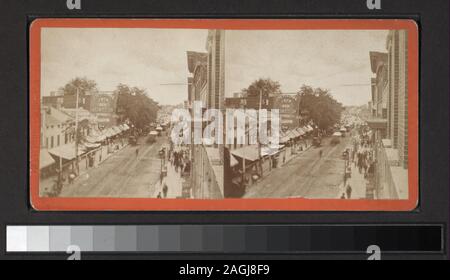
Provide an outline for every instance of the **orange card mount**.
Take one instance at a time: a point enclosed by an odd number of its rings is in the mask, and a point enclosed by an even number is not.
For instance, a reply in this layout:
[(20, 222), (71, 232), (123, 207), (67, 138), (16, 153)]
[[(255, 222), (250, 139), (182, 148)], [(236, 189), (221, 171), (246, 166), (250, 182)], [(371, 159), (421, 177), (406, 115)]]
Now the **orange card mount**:
[[(330, 20), (144, 19), (36, 19), (30, 26), (30, 204), (37, 211), (413, 211), (419, 203), (418, 112), (418, 25), (412, 20)], [(342, 74), (341, 64), (346, 64), (345, 59), (363, 60), (358, 71), (367, 77), (362, 84), (355, 80), (333, 87), (341, 78), (331, 76), (313, 80), (303, 71), (298, 76), (298, 88), (290, 89), (285, 75), (269, 76), (281, 85), (281, 92), (299, 90), (302, 84), (326, 88), (332, 91), (351, 91), (358, 87), (366, 92), (367, 101), (358, 108), (366, 108), (365, 116), (354, 106), (347, 106), (345, 112), (348, 121), (334, 126), (335, 131), (325, 131), (300, 109), (297, 115), (309, 122), (283, 128), (282, 137), (286, 141), (272, 154), (261, 154), (252, 160), (252, 149), (259, 145), (239, 147), (203, 145), (199, 148), (187, 145), (180, 147), (166, 144), (171, 129), (160, 122), (147, 129), (140, 128), (129, 118), (116, 117), (114, 125), (100, 125), (103, 115), (91, 107), (102, 103), (95, 98), (109, 95), (118, 107), (121, 98), (114, 87), (122, 83), (132, 83), (153, 92), (153, 88), (146, 87), (146, 74), (136, 77), (126, 76), (115, 61), (121, 59), (135, 65), (134, 69), (153, 69), (148, 65), (161, 63), (161, 67), (148, 75), (156, 77), (163, 67), (172, 67), (172, 58), (159, 58), (144, 47), (139, 51), (135, 45), (143, 41), (131, 41), (147, 31), (166, 31), (166, 40), (172, 36), (170, 32), (203, 31), (199, 49), (188, 49), (198, 44), (191, 43), (191, 34), (172, 38), (172, 44), (162, 44), (158, 49), (166, 48), (169, 57), (171, 45), (177, 45), (184, 68), (182, 75), (160, 80), (154, 87), (159, 88), (176, 81), (193, 81), (173, 85), (172, 91), (185, 90), (184, 109), (189, 111), (191, 102), (203, 96), (217, 106), (226, 106), (235, 98), (246, 99), (243, 95), (232, 96), (231, 90), (241, 90), (239, 76), (249, 80), (246, 85), (259, 78), (266, 78), (264, 70), (251, 77), (252, 71), (236, 70), (246, 62), (245, 54), (262, 55), (256, 48), (240, 53), (239, 46), (258, 46), (251, 39), (265, 37), (272, 55), (275, 47), (282, 56), (297, 48), (298, 55), (290, 61), (302, 60), (302, 53), (315, 53), (306, 69), (320, 72), (320, 63)], [(308, 48), (318, 37), (313, 32), (321, 32), (339, 45), (365, 47), (366, 39), (351, 42), (352, 38), (373, 38), (378, 30), (386, 34), (378, 46), (358, 57), (358, 50), (343, 53), (323, 56), (321, 51), (330, 47), (321, 44)], [(71, 78), (86, 77), (95, 81), (97, 89), (90, 93), (62, 89), (69, 80), (65, 73), (75, 73)], [(337, 178), (332, 182), (321, 181), (319, 186), (308, 187), (308, 191), (296, 191), (318, 177), (327, 177), (328, 172)], [(284, 194), (281, 190), (289, 184), (283, 172), (303, 175)], [(293, 67), (296, 72), (295, 62), (283, 66), (264, 67), (266, 58), (252, 63), (271, 70)], [(64, 59), (63, 51), (71, 52), (76, 48), (86, 55), (74, 55), (80, 60)], [(104, 71), (122, 73), (123, 80), (109, 81)], [(296, 32), (304, 32), (304, 44), (292, 45)], [(147, 43), (149, 48), (162, 42), (161, 32)], [(124, 178), (119, 189), (108, 189), (118, 181), (114, 178), (122, 173)], [(139, 52), (142, 60), (128, 60), (127, 54)], [(344, 134), (335, 147), (330, 144), (336, 137), (336, 131)], [(330, 191), (316, 198), (313, 194), (323, 188)], [(167, 96), (151, 96), (162, 105)], [(176, 160), (182, 162), (186, 174), (181, 175)], [(242, 190), (240, 195), (229, 194), (232, 187)], [(104, 185), (89, 190), (92, 181)], [(330, 169), (318, 171), (319, 165), (331, 165)], [(366, 170), (359, 171), (358, 166), (364, 159)], [(108, 172), (100, 170), (112, 167), (114, 159), (119, 163)], [(115, 108), (109, 113), (118, 115), (124, 112)], [(351, 169), (350, 176), (346, 175), (344, 163)], [(105, 39), (110, 30), (115, 41)], [(104, 67), (98, 67), (101, 63), (89, 57), (101, 58)], [(200, 87), (195, 82), (203, 78), (205, 83)], [(83, 121), (89, 123), (80, 133), (80, 128)], [(217, 69), (209, 78), (207, 74), (213, 67)], [(278, 41), (270, 43), (272, 34)], [(197, 70), (206, 73), (197, 77)], [(351, 127), (341, 132), (344, 125)], [(348, 154), (343, 153), (349, 145)], [(356, 71), (352, 65), (349, 71)], [(406, 182), (406, 188), (399, 187)]]

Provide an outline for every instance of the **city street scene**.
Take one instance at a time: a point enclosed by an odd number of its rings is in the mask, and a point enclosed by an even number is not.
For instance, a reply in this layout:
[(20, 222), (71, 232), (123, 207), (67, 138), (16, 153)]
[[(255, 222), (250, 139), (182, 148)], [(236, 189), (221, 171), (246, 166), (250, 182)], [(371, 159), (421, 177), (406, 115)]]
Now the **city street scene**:
[[(407, 31), (372, 30), (306, 31), (226, 31), (225, 108), (234, 108), (279, 110), (280, 122), (279, 142), (275, 145), (263, 145), (233, 144), (225, 146), (225, 196), (236, 198), (296, 198), (319, 199), (386, 199), (391, 200), (408, 199), (408, 148)], [(248, 126), (248, 131), (259, 129)]]
[(41, 136), (40, 143), (40, 197), (112, 198), (143, 198), (174, 199), (191, 197), (191, 147), (173, 144), (170, 138), (172, 112), (177, 108), (184, 108), (189, 86), (188, 82), (187, 49), (204, 49), (207, 30), (190, 31), (147, 29), (75, 29), (51, 28), (42, 30)]
[[(247, 199), (292, 198), (354, 200), (359, 199), (408, 199), (408, 66), (407, 32), (402, 30), (259, 30), (255, 31), (233, 30), (122, 28), (47, 28), (42, 31), (41, 129), (40, 146), (40, 197), (193, 199)], [(208, 111), (219, 112), (211, 118)], [(239, 114), (244, 121), (235, 118)]]

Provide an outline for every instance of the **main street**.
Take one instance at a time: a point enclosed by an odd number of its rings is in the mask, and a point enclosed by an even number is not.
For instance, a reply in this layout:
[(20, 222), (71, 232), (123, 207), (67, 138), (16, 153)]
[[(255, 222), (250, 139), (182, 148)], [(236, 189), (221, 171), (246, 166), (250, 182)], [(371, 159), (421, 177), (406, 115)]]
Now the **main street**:
[[(351, 136), (342, 138), (340, 143), (336, 145), (330, 145), (331, 138), (324, 138), (322, 142), (322, 146), (318, 148), (313, 147), (294, 158), (291, 161), (279, 168), (274, 170), (255, 185), (248, 188), (247, 193), (243, 198), (276, 198), (299, 197), (315, 199), (334, 199), (338, 197), (340, 192), (340, 186), (343, 182), (344, 174), (345, 162), (342, 157), (342, 153), (351, 142)], [(320, 151), (322, 151), (322, 157), (320, 157)]]
[[(141, 137), (138, 141), (138, 146), (132, 146), (130, 145), (115, 153), (96, 168), (90, 170), (86, 173), (80, 175), (73, 184), (66, 184), (62, 190), (60, 197), (105, 197), (128, 198), (140, 198), (153, 197), (159, 184), (161, 161), (158, 153), (161, 147), (167, 144), (167, 137), (158, 137), (154, 144), (148, 144), (145, 137)], [(139, 149), (138, 155), (135, 154), (137, 149)]]

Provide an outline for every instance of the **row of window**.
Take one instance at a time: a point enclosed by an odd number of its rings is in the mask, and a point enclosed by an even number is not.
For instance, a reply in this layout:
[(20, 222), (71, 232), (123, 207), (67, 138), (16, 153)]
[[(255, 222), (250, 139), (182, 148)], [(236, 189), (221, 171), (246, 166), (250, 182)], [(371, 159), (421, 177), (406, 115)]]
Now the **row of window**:
[[(59, 146), (62, 145), (61, 140), (61, 135), (46, 137), (45, 138), (45, 144), (44, 141), (44, 137), (42, 133), (41, 134), (41, 146), (44, 148), (51, 149)], [(64, 136), (64, 144), (66, 144), (70, 143), (74, 141), (74, 135), (65, 133)]]

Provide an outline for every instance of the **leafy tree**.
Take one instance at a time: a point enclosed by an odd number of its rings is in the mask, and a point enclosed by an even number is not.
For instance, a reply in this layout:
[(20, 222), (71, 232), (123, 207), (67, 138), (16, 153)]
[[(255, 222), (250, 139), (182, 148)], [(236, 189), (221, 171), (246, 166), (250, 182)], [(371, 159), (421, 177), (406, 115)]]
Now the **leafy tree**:
[(82, 78), (78, 77), (73, 79), (60, 89), (64, 94), (65, 95), (75, 95), (78, 88), (80, 91), (80, 96), (84, 96), (86, 94), (90, 92), (96, 92), (98, 91), (97, 87), (97, 83), (93, 80), (90, 80), (85, 77)]
[(121, 117), (122, 121), (129, 120), (136, 128), (140, 129), (144, 128), (150, 124), (151, 122), (155, 122), (157, 118), (157, 113), (160, 108), (157, 102), (147, 96), (146, 91), (142, 89), (135, 87), (130, 87), (127, 85), (119, 84), (115, 92), (118, 96), (117, 105), (117, 114)]
[(262, 91), (263, 97), (263, 98), (267, 98), (272, 96), (276, 96), (281, 94), (281, 90), (280, 89), (281, 87), (279, 82), (271, 80), (272, 79), (264, 79), (260, 78), (252, 83), (248, 88), (242, 90), (242, 92), (243, 96), (248, 97), (259, 97), (259, 96)]
[(311, 86), (303, 85), (298, 93), (299, 98), (300, 102), (300, 107), (302, 112), (306, 113), (306, 122), (312, 121), (316, 125), (322, 130), (328, 129), (332, 127), (340, 121), (343, 110), (343, 105), (336, 101), (333, 97), (328, 90), (320, 88), (313, 89)]

